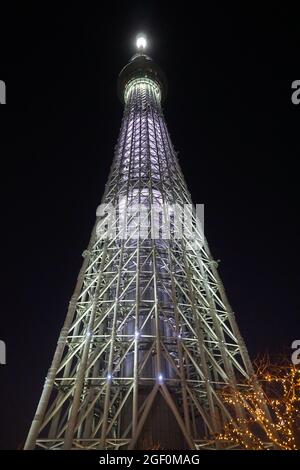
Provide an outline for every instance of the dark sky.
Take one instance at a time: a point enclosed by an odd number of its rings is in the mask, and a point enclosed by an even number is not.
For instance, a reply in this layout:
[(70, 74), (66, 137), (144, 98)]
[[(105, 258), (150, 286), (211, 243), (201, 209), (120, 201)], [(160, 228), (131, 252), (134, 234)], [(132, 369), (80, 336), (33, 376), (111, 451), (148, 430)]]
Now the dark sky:
[(122, 106), (116, 95), (116, 76), (133, 53), (135, 35), (143, 29), (150, 39), (149, 54), (162, 66), (168, 78), (169, 92), (164, 108), (167, 124), (194, 202), (205, 204), (205, 231), (214, 257), (221, 260), (220, 271), (226, 290), (252, 358), (265, 351), (290, 354), (291, 341), (300, 338), (299, 219), (298, 201), (299, 185), (298, 161), (300, 146), (299, 131), (300, 107), (291, 103), (291, 82), (300, 78), (298, 71), (300, 44), (299, 16), (288, 7), (268, 6), (265, 10), (257, 7), (241, 10), (224, 3), (198, 2), (198, 10), (193, 10), (193, 3), (183, 2), (177, 7), (171, 2), (111, 2), (111, 11), (104, 10), (101, 2), (46, 8), (41, 1), (1, 11), (1, 34), (0, 79), (5, 80), (7, 88), (7, 106), (1, 106), (0, 120), (1, 188), (2, 283), (0, 337), (7, 344), (7, 365), (0, 367), (0, 448), (15, 448), (22, 445), (35, 410), (82, 260), (81, 254), (86, 247), (111, 164), (122, 115)]

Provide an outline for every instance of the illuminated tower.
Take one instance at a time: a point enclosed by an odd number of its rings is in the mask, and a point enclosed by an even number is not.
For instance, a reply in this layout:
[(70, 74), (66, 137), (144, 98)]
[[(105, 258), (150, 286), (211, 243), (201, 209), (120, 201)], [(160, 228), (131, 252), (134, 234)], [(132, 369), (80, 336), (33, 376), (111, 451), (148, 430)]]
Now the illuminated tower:
[[(235, 418), (222, 402), (218, 392), (225, 385), (238, 388), (252, 372), (252, 366), (217, 271), (217, 266), (204, 239), (192, 202), (168, 133), (161, 106), (166, 96), (167, 86), (163, 71), (144, 52), (146, 41), (142, 36), (137, 41), (138, 51), (120, 73), (118, 84), (119, 95), (124, 104), (124, 113), (111, 171), (89, 244), (84, 254), (84, 261), (45, 383), (39, 404), (24, 448), (65, 449), (149, 449), (158, 446), (163, 449), (192, 449), (215, 444), (215, 437), (227, 420)], [(178, 213), (190, 215), (189, 222), (180, 227)], [(153, 205), (162, 209), (159, 213), (153, 211)]]

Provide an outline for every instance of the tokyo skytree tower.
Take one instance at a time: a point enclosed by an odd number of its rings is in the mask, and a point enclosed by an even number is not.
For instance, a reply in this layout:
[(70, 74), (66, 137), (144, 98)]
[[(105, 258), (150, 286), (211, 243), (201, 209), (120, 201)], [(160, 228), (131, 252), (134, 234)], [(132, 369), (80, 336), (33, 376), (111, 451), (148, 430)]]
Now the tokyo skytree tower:
[[(226, 422), (236, 419), (241, 410), (232, 411), (223, 403), (219, 391), (226, 386), (237, 390), (253, 372), (250, 359), (217, 271), (217, 263), (212, 258), (170, 139), (161, 106), (167, 91), (166, 79), (160, 67), (145, 53), (146, 41), (142, 36), (137, 39), (137, 52), (119, 74), (118, 91), (124, 106), (123, 118), (111, 170), (88, 247), (83, 254), (84, 260), (34, 418), (25, 445), (25, 449), (196, 449), (218, 446), (215, 438)], [(177, 214), (189, 214), (182, 225)], [(153, 212), (154, 206), (161, 209)]]

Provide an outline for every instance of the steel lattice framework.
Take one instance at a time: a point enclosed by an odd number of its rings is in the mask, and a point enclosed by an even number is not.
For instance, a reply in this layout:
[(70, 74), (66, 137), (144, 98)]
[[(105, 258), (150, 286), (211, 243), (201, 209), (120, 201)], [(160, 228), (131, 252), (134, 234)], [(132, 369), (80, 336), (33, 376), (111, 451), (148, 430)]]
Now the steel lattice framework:
[[(84, 254), (84, 260), (37, 410), (24, 448), (65, 449), (120, 449), (149, 448), (162, 438), (154, 418), (158, 406), (161, 417), (161, 427), (172, 419), (183, 442), (183, 448), (199, 448), (215, 444), (214, 437), (226, 420), (234, 419), (243, 412), (237, 409), (234, 417), (220, 399), (218, 390), (224, 386), (239, 387), (252, 373), (252, 365), (217, 271), (217, 266), (202, 235), (193, 209), (191, 226), (179, 238), (172, 232), (168, 238), (153, 238), (153, 215), (151, 207), (154, 203), (162, 207), (163, 220), (167, 220), (167, 208), (176, 205), (182, 208), (192, 202), (168, 133), (161, 106), (161, 96), (165, 91), (161, 73), (154, 62), (143, 54), (136, 54), (122, 73), (121, 88), (125, 104), (122, 124), (109, 179), (102, 202), (104, 207), (113, 206), (118, 208), (114, 216), (104, 209), (98, 216), (88, 247)], [(140, 235), (140, 225), (135, 223), (137, 206), (142, 204), (145, 209), (142, 216), (150, 221), (146, 234)]]

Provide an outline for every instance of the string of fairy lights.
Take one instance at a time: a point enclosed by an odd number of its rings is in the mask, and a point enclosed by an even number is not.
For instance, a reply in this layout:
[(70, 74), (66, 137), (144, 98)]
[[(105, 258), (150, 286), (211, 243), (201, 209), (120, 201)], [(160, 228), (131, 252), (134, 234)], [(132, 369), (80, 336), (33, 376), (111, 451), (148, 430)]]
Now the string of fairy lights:
[(282, 367), (280, 366), (263, 367), (255, 374), (261, 386), (257, 391), (250, 380), (248, 390), (227, 390), (222, 392), (223, 401), (230, 406), (241, 407), (244, 416), (230, 421), (225, 425), (223, 433), (218, 436), (218, 440), (232, 442), (245, 449), (262, 450), (272, 447), (283, 450), (297, 450), (296, 433), (296, 421), (300, 419), (300, 369), (292, 365)]

